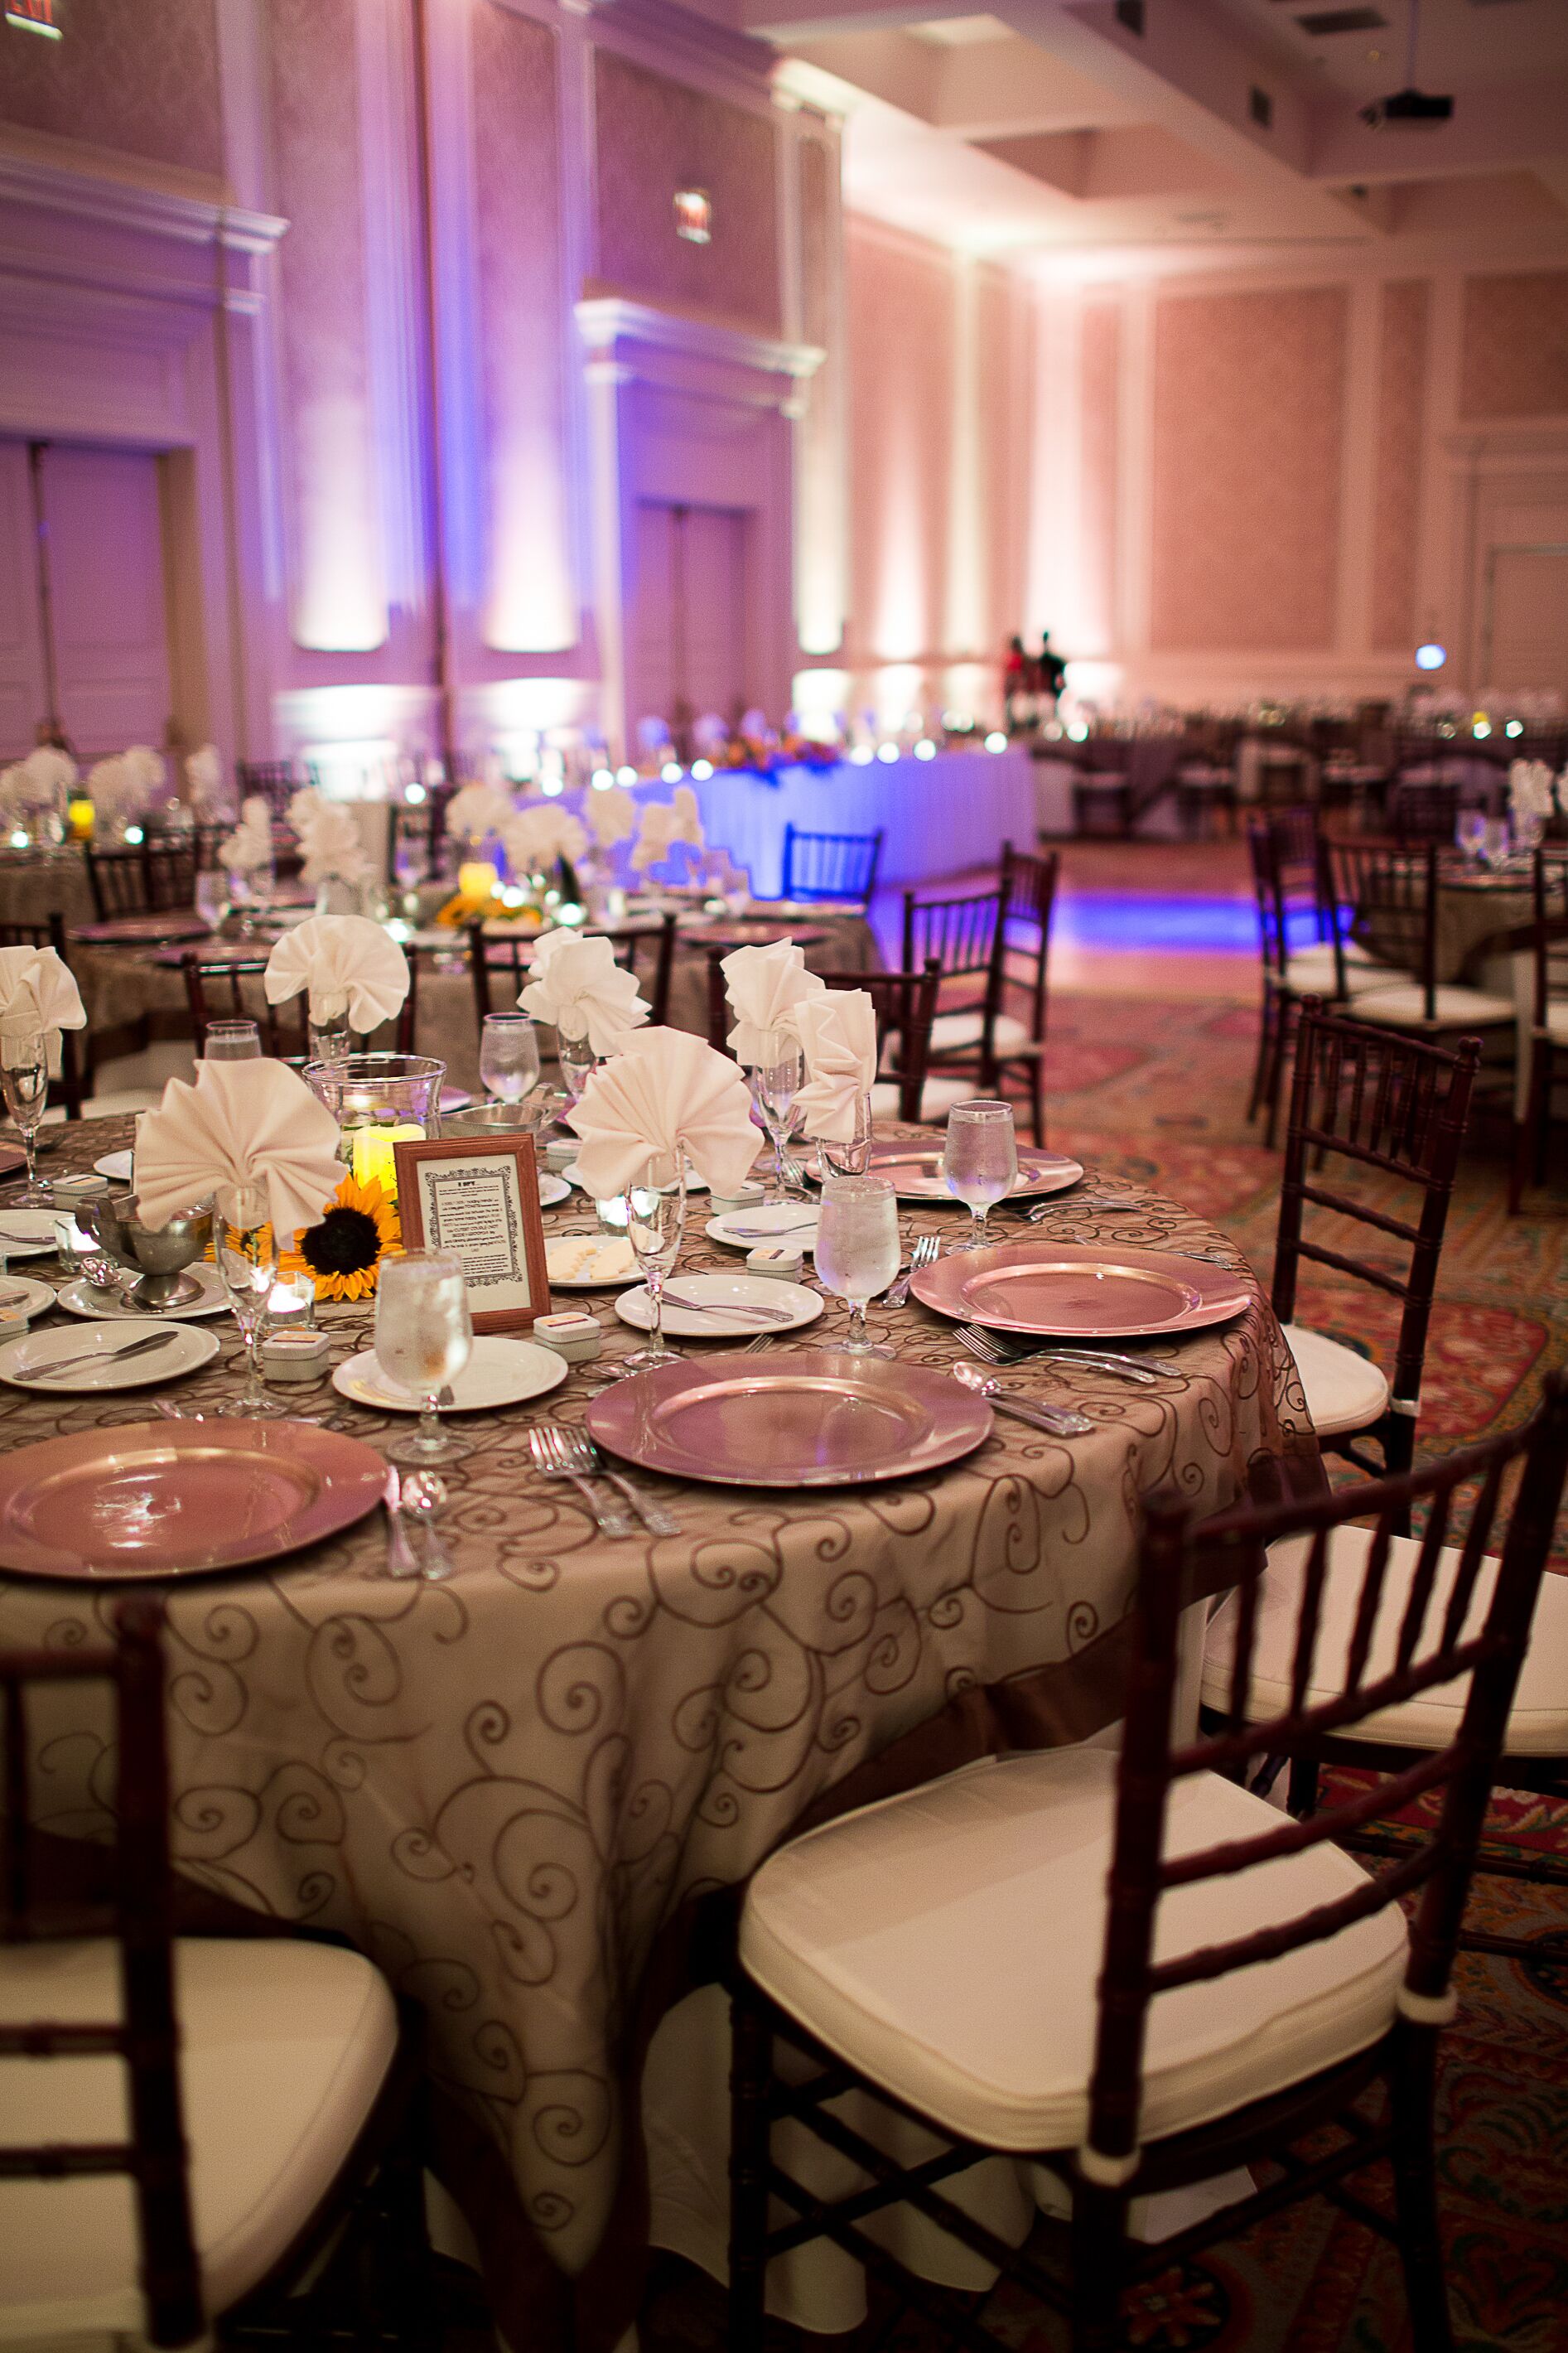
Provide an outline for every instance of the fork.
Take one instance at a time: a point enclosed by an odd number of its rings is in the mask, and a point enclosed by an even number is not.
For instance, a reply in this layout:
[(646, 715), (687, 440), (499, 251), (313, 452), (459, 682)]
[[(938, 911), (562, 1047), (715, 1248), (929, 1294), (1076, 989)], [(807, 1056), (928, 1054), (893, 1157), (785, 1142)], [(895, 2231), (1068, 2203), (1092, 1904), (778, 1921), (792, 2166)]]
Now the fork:
[(1033, 1342), (971, 1323), (959, 1326), (958, 1337), (973, 1353), (999, 1365), (1006, 1366), (1041, 1360), (1114, 1374), (1142, 1384), (1154, 1385), (1160, 1377), (1179, 1374), (1183, 1368), (1165, 1357), (1135, 1358), (1112, 1352), (1058, 1346), (1047, 1341)]
[(941, 1246), (940, 1238), (932, 1234), (918, 1238), (913, 1246), (909, 1267), (884, 1296), (882, 1304), (887, 1307), (900, 1307), (907, 1301), (913, 1274), (935, 1261), (940, 1252)]
[(562, 1425), (540, 1424), (529, 1431), (530, 1451), (536, 1469), (542, 1476), (566, 1479), (575, 1487), (602, 1535), (614, 1538), (633, 1536), (634, 1525), (619, 1504), (604, 1502), (596, 1495), (586, 1475), (568, 1461), (565, 1440), (569, 1435)]
[(29, 1366), (18, 1361), (15, 1368), (30, 1380), (50, 1378), (61, 1373), (74, 1370), (91, 1365), (105, 1365), (127, 1361), (152, 1354), (171, 1344), (176, 1335), (173, 1329), (162, 1333), (143, 1335), (120, 1348), (85, 1351), (67, 1357), (47, 1360)]
[(671, 1537), (680, 1533), (679, 1523), (665, 1505), (642, 1493), (626, 1475), (607, 1464), (597, 1444), (585, 1430), (558, 1425), (560, 1438), (563, 1440), (567, 1462), (586, 1476), (605, 1479), (625, 1497), (650, 1535)]
[(795, 1311), (746, 1302), (709, 1301), (691, 1297), (667, 1288), (665, 1293), (666, 1303), (693, 1314), (728, 1316), (771, 1324), (789, 1324), (795, 1321)]

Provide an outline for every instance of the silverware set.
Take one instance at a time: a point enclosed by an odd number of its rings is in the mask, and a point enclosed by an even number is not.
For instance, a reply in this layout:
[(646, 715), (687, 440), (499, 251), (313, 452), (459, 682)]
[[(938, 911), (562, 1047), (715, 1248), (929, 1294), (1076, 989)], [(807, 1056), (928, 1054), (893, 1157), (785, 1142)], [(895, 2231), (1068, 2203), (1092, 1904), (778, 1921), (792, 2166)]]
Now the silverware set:
[(971, 1323), (958, 1325), (955, 1335), (966, 1351), (983, 1361), (1005, 1367), (1037, 1361), (1074, 1366), (1121, 1379), (1135, 1386), (1156, 1387), (1163, 1379), (1181, 1375), (1182, 1368), (1172, 1359), (1154, 1356), (1132, 1356), (1117, 1352), (1058, 1345), (1049, 1341), (1031, 1341)]
[(1062, 1437), (1087, 1434), (1096, 1427), (1092, 1419), (1075, 1409), (1053, 1407), (1037, 1399), (1021, 1399), (1005, 1391), (995, 1376), (986, 1377), (962, 1364), (952, 1367), (952, 1377), (962, 1385), (985, 1398), (994, 1409), (1050, 1435)]
[(884, 1295), (881, 1303), (885, 1307), (900, 1307), (907, 1301), (913, 1275), (924, 1267), (933, 1263), (941, 1253), (940, 1237), (927, 1234), (917, 1239), (912, 1249), (909, 1267)]
[[(679, 1524), (667, 1507), (642, 1493), (627, 1476), (608, 1467), (594, 1440), (584, 1430), (560, 1424), (539, 1424), (529, 1431), (530, 1451), (536, 1469), (542, 1476), (564, 1479), (574, 1486), (588, 1508), (600, 1533), (611, 1538), (630, 1537), (637, 1531), (625, 1506), (628, 1504), (647, 1534), (663, 1536), (679, 1534)], [(625, 1501), (625, 1504), (604, 1498), (591, 1483), (596, 1480), (609, 1483)]]

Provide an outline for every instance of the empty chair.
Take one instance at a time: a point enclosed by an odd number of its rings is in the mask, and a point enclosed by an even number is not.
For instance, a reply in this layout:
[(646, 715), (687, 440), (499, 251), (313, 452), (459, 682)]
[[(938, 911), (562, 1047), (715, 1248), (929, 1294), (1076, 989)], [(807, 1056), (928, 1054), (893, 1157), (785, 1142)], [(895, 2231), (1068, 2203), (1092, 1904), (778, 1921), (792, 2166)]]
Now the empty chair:
[(1521, 976), (1527, 1001), (1520, 1006), (1520, 1034), (1517, 1049), (1514, 1145), (1510, 1187), (1510, 1212), (1517, 1213), (1531, 1160), (1536, 1183), (1545, 1181), (1553, 1093), (1568, 1059), (1568, 862), (1554, 861), (1550, 868), (1539, 849), (1532, 863), (1533, 920), (1527, 935), (1529, 965)]
[(925, 1100), (930, 1042), (941, 981), (940, 966), (931, 958), (921, 972), (824, 972), (819, 976), (830, 990), (865, 990), (871, 997), (877, 1013), (879, 1081), (871, 1090), (871, 1116), (917, 1123), (924, 1116), (938, 1115)]
[(785, 900), (841, 902), (866, 910), (874, 893), (885, 831), (880, 826), (869, 834), (843, 834), (804, 831), (790, 824), (785, 826), (781, 895)]
[(1437, 976), (1437, 843), (1404, 849), (1336, 839), (1328, 844), (1336, 953), (1336, 996), (1352, 995), (1352, 963), (1357, 948), (1406, 976), (1373, 989), (1354, 987), (1357, 1015), (1363, 1021), (1433, 1037), (1513, 1024), (1512, 999), (1456, 983), (1440, 983)]
[[(207, 1031), (213, 1021), (248, 1018), (257, 1020), (263, 1054), (300, 1067), (310, 1057), (307, 993), (275, 1005), (268, 1000), (262, 984), (268, 955), (216, 957), (190, 949), (180, 958), (197, 1059), (205, 1054)], [(405, 950), (409, 972), (409, 991), (396, 1018), (394, 1051), (413, 1053), (417, 1017), (418, 953), (412, 946)]]
[[(1035, 1143), (1043, 1146), (1046, 1128), (1044, 1085), (1049, 936), (1059, 861), (1054, 852), (1032, 857), (1004, 843), (998, 889), (994, 892), (931, 900), (905, 893), (902, 968), (913, 971), (930, 956), (941, 963), (944, 982), (943, 1007), (933, 1027), (930, 1059), (933, 1075), (963, 1079), (977, 1093), (1000, 1093), (1012, 1075), (1021, 1076), (1029, 1092)], [(958, 1004), (951, 1002), (950, 983), (961, 983)], [(1023, 960), (1022, 973), (1012, 968), (1015, 956)], [(1020, 1010), (1007, 1010), (1009, 995)]]
[(1338, 998), (1342, 968), (1348, 993), (1398, 983), (1403, 976), (1376, 963), (1352, 939), (1336, 950), (1325, 850), (1315, 811), (1305, 806), (1249, 817), (1247, 836), (1259, 927), (1263, 987), (1260, 1029), (1247, 1118), (1267, 1104), (1266, 1141), (1274, 1145), (1279, 1101), (1296, 1010), (1303, 997)]
[[(58, 1075), (51, 1078), (48, 1092), (49, 1104), (62, 1109), (68, 1121), (81, 1118), (84, 1088), (86, 1050), (81, 1032), (66, 1029), (59, 1032), (59, 1068)], [(52, 948), (63, 963), (69, 965), (63, 917), (56, 911), (38, 923), (0, 922), (0, 947)]]
[[(752, 1878), (740, 1923), (732, 1984), (731, 2353), (758, 2353), (769, 2257), (825, 2235), (951, 2328), (952, 2295), (927, 2288), (861, 2227), (864, 2216), (905, 2204), (1070, 2320), (1074, 2353), (1107, 2353), (1118, 2341), (1121, 2291), (1290, 2203), (1388, 2159), (1394, 2178), (1392, 2214), (1349, 2192), (1354, 2211), (1396, 2242), (1421, 2353), (1451, 2348), (1435, 2185), (1433, 2093), (1436, 2033), (1453, 2013), (1452, 1966), (1480, 1823), (1568, 1461), (1568, 1385), (1559, 1377), (1528, 1428), (1417, 1473), (1326, 1497), (1196, 1521), (1171, 1493), (1150, 1498), (1142, 1543), (1121, 1755), (1082, 1746), (991, 1757), (786, 1842)], [(1289, 1678), (1260, 1724), (1248, 1701), (1251, 1637), (1266, 1550), (1296, 1540), (1321, 1548), (1352, 1520), (1373, 1520), (1372, 1577), (1381, 1577), (1392, 1529), (1420, 1502), (1442, 1522), (1461, 1482), (1482, 1478), (1473, 1542), (1486, 1542), (1508, 1471), (1523, 1465), (1491, 1592), (1472, 1620), (1451, 1609), (1417, 1650), (1363, 1673), (1328, 1705)], [(1291, 1759), (1461, 1675), (1472, 1678), (1462, 1717), (1420, 1767), (1293, 1822), (1231, 1778), (1259, 1744)], [(1071, 2194), (1071, 2275), (1047, 2271), (962, 2210), (944, 2186), (992, 2153), (1042, 2166)], [(1230, 1587), (1237, 1591), (1237, 1672), (1221, 1697), (1218, 1730), (1174, 1745), (1180, 1614), (1190, 1599)], [(1150, 2246), (1129, 2240), (1131, 2200), (1269, 2163), (1268, 2185)], [(1421, 1788), (1443, 1798), (1438, 1835), (1374, 1876), (1335, 1843), (1347, 1831), (1395, 1814)], [(839, 2097), (855, 2090), (937, 2137), (905, 2166), (875, 2146)], [(854, 2167), (848, 2189), (805, 2186), (793, 2168), (805, 2135)], [(1310, 1579), (1300, 1594), (1298, 1637), (1310, 1646), (1317, 1595)], [(960, 2334), (975, 2349), (1003, 2343), (965, 2310)], [(1374, 2115), (1357, 2106), (1374, 2085), (1387, 2094)], [(773, 2145), (773, 2124), (787, 2115), (793, 2141)]]
[(170, 912), (193, 906), (197, 855), (195, 843), (144, 843), (104, 850), (87, 846), (84, 855), (89, 886), (98, 920), (102, 921), (125, 914)]
[(1224, 817), (1228, 831), (1235, 832), (1237, 805), (1237, 782), (1234, 768), (1199, 758), (1184, 758), (1177, 766), (1174, 781), (1178, 823), (1184, 838), (1199, 839), (1213, 830), (1215, 819)]
[(1460, 812), (1479, 811), (1489, 817), (1499, 814), (1501, 789), (1498, 781), (1479, 782), (1456, 776), (1448, 779), (1424, 774), (1415, 777), (1395, 776), (1386, 790), (1384, 804), (1385, 821), (1400, 844), (1433, 842), (1442, 845), (1453, 842)]

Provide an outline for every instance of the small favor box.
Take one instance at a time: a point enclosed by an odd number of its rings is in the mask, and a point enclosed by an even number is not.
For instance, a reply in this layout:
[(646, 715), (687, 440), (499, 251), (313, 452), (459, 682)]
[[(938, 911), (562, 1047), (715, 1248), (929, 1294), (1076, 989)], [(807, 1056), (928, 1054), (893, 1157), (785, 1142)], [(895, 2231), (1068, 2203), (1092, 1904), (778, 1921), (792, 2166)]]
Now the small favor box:
[(267, 1379), (276, 1381), (310, 1382), (323, 1377), (330, 1366), (330, 1336), (323, 1331), (295, 1329), (273, 1333), (263, 1338), (260, 1350), (262, 1370)]
[(577, 1139), (567, 1140), (552, 1140), (544, 1144), (542, 1155), (546, 1168), (554, 1174), (561, 1174), (574, 1161), (579, 1148)]
[(764, 1198), (763, 1188), (760, 1184), (748, 1182), (732, 1194), (713, 1194), (710, 1198), (710, 1204), (716, 1214), (723, 1215), (760, 1206)]
[(7, 1306), (0, 1306), (0, 1343), (20, 1337), (29, 1330), (29, 1313), (24, 1305), (16, 1304)]
[(590, 1361), (600, 1355), (603, 1335), (595, 1317), (581, 1310), (567, 1310), (536, 1317), (531, 1327), (531, 1337), (571, 1363)]
[(779, 1243), (760, 1245), (752, 1249), (747, 1255), (746, 1269), (748, 1273), (795, 1282), (800, 1281), (804, 1264), (804, 1254), (800, 1245), (786, 1240)]

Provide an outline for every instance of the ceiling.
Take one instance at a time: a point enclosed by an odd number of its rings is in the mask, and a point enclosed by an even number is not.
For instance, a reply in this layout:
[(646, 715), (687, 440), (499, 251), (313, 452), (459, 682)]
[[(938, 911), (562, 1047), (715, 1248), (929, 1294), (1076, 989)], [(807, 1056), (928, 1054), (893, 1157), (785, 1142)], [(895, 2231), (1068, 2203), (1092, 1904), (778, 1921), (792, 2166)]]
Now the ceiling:
[(998, 0), (994, 13), (936, 15), (919, 0), (730, 0), (738, 27), (767, 37), (780, 52), (779, 79), (802, 100), (844, 115), (846, 195), (854, 207), (962, 249), (1005, 254), (1049, 274), (1082, 276), (1249, 263), (1361, 248), (1404, 261), (1478, 248), (1558, 259), (1568, 248), (1568, 0), (1419, 0), (1416, 84), (1456, 100), (1450, 121), (1431, 125), (1366, 124), (1358, 110), (1406, 84), (1411, 0)]

